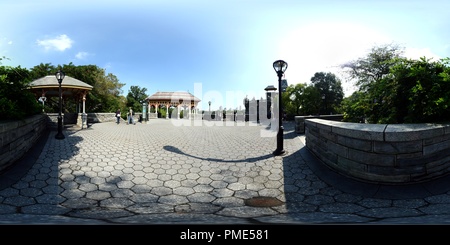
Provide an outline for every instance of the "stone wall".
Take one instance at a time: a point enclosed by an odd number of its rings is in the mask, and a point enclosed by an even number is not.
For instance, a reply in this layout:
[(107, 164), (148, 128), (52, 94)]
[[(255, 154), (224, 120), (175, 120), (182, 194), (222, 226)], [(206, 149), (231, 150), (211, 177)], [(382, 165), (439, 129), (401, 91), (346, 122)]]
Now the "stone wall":
[(438, 178), (448, 174), (450, 170), (450, 124), (365, 124), (340, 122), (317, 119), (306, 119), (306, 147), (313, 152), (324, 164), (342, 174), (362, 181), (389, 184), (407, 184), (421, 182)]
[(48, 118), (45, 114), (40, 114), (21, 120), (0, 122), (0, 172), (2, 172), (9, 167), (15, 162), (25, 155), (28, 151), (43, 134), (47, 127), (47, 122)]
[(342, 121), (343, 117), (343, 115), (341, 114), (338, 114), (334, 115), (321, 115), (311, 116), (313, 115), (305, 116), (295, 116), (294, 121), (295, 119), (295, 129), (296, 133), (300, 134), (304, 134), (305, 132), (305, 119), (309, 119), (316, 118), (328, 120), (337, 121)]
[[(87, 113), (87, 123), (90, 124), (95, 123), (110, 122), (114, 122), (117, 120), (115, 116), (115, 113)], [(123, 111), (122, 113), (124, 113)]]
[[(111, 122), (116, 122), (115, 113), (87, 113), (87, 124), (90, 125), (94, 123)], [(74, 124), (81, 128), (82, 126), (82, 113), (64, 113), (63, 116), (63, 125)], [(46, 113), (47, 117), (47, 125), (50, 129), (57, 130), (57, 123), (58, 113)], [(133, 117), (134, 121), (137, 122), (142, 113), (136, 113)], [(125, 119), (120, 119), (123, 121)]]

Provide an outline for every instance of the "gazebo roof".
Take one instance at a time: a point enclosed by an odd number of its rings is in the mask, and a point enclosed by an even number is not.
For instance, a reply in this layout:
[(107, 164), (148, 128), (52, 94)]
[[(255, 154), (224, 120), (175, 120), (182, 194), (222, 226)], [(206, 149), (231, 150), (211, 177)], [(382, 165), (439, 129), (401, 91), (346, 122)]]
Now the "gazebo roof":
[[(29, 84), (33, 88), (40, 88), (59, 87), (58, 81), (54, 75), (49, 75), (35, 80)], [(76, 88), (81, 89), (92, 90), (93, 86), (92, 86), (81, 81), (77, 79), (67, 76), (66, 75), (61, 84), (62, 89), (63, 88)]]
[[(46, 96), (58, 96), (59, 83), (54, 75), (49, 75), (35, 80), (30, 83), (30, 89), (38, 95), (39, 95), (40, 91), (46, 91)], [(79, 80), (66, 75), (61, 84), (61, 88), (63, 89), (63, 93), (69, 95), (78, 94), (79, 92), (91, 90), (94, 88), (90, 85)]]
[(191, 101), (198, 102), (201, 100), (188, 92), (178, 91), (180, 92), (157, 92), (154, 94), (146, 98), (146, 100), (151, 101), (166, 101), (177, 102), (181, 100), (184, 102)]

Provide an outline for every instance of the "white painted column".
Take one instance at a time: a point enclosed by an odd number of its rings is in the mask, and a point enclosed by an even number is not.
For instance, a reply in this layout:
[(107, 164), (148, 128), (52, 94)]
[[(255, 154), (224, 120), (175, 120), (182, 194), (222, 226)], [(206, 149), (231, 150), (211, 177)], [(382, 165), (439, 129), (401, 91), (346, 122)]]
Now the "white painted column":
[(82, 101), (83, 99), (82, 112), (82, 130), (85, 126), (87, 129), (87, 115), (85, 111), (85, 105), (86, 97), (86, 93), (84, 93), (83, 96)]
[(169, 106), (170, 105), (166, 104), (166, 119), (170, 118), (169, 117)]

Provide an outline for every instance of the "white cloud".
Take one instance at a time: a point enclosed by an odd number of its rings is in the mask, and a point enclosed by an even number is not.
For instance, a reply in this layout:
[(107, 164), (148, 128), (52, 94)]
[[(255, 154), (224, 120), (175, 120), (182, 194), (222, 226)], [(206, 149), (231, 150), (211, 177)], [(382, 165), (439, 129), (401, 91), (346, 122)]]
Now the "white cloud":
[(72, 47), (73, 40), (70, 39), (67, 35), (63, 34), (57, 37), (52, 39), (38, 40), (37, 39), (37, 43), (39, 46), (43, 46), (45, 50), (52, 50), (63, 51)]
[(433, 61), (437, 61), (441, 59), (441, 57), (435, 54), (428, 48), (420, 48), (422, 49), (416, 48), (406, 48), (404, 54), (405, 57), (411, 59), (418, 60), (423, 57), (425, 57), (428, 59), (432, 59)]
[(75, 56), (76, 58), (82, 60), (88, 57), (90, 54), (86, 52), (78, 52)]

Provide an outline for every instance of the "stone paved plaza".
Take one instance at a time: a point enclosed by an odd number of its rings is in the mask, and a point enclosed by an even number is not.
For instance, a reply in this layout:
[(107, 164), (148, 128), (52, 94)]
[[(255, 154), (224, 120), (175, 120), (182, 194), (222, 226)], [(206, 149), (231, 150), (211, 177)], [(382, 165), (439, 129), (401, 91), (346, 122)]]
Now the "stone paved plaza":
[(39, 143), (40, 148), (35, 157), (26, 157), (13, 169), (0, 176), (0, 224), (345, 224), (450, 224), (450, 181), (447, 177), (434, 181), (416, 185), (400, 186), (383, 186), (358, 182), (339, 175), (323, 167), (304, 145), (304, 136), (296, 133), (291, 122), (285, 123), (284, 148), (288, 153), (284, 156), (273, 156), (272, 152), (276, 149), (276, 132), (269, 127), (252, 123), (243, 123), (153, 119), (143, 124), (129, 125), (110, 122), (93, 124), (87, 129), (64, 129), (65, 140), (55, 140), (55, 131), (50, 132), (47, 139)]

